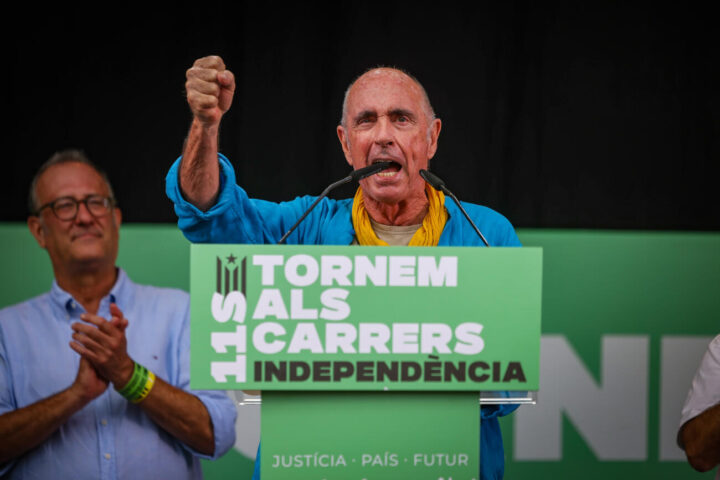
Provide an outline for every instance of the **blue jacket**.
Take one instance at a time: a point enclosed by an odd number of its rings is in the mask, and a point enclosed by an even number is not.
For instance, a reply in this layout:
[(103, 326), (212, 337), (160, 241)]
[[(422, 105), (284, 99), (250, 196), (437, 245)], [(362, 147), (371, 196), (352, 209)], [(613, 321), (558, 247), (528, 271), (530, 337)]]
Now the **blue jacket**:
[[(205, 213), (183, 199), (178, 181), (180, 158), (173, 164), (166, 178), (166, 194), (174, 202), (179, 228), (192, 243), (228, 243), (273, 244), (294, 224), (316, 198), (309, 196), (299, 197), (292, 201), (279, 203), (249, 198), (246, 192), (236, 184), (234, 169), (226, 157), (219, 153), (221, 172), (221, 183), (217, 203)], [(324, 198), (287, 240), (287, 244), (306, 244), (351, 245), (355, 234), (351, 219), (352, 199), (337, 200)], [(501, 434), (497, 417), (507, 415), (516, 409), (518, 405), (494, 405), (481, 407), (481, 480), (501, 479), (504, 472), (504, 454)], [(486, 207), (463, 202), (463, 206), (484, 235), (491, 246), (522, 246), (510, 222), (502, 215)], [(448, 201), (445, 205), (449, 215), (438, 246), (484, 246), (481, 240), (454, 202)], [(259, 463), (259, 456), (256, 465), (256, 479)]]

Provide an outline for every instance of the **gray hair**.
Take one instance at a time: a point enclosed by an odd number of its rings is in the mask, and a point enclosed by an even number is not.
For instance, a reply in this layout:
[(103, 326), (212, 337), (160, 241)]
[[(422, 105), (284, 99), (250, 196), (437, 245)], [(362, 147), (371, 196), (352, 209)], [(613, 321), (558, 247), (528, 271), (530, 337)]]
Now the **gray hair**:
[(28, 205), (31, 215), (35, 215), (40, 206), (37, 194), (37, 183), (44, 172), (54, 165), (59, 165), (69, 163), (79, 163), (84, 164), (92, 168), (103, 180), (106, 183), (111, 200), (115, 203), (115, 199), (112, 187), (107, 174), (89, 159), (81, 150), (73, 149), (67, 149), (55, 153), (45, 162), (41, 165), (35, 174), (31, 182), (28, 198)]
[(352, 88), (359, 79), (369, 72), (378, 69), (385, 69), (397, 71), (405, 75), (417, 85), (421, 91), (424, 102), (428, 123), (431, 123), (436, 117), (435, 113), (425, 89), (416, 77), (404, 69), (392, 66), (382, 66), (382, 65), (366, 69), (361, 75), (360, 75), (353, 79), (352, 81), (345, 91), (340, 122), (343, 127), (347, 126), (345, 121), (347, 113), (347, 106), (349, 94)]

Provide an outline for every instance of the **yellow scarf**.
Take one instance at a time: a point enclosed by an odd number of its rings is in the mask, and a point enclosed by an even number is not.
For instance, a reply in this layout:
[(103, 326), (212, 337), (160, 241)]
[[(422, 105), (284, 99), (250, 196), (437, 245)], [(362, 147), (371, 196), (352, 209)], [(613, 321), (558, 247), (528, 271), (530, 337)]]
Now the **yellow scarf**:
[[(426, 184), (425, 190), (429, 203), (428, 212), (423, 220), (422, 225), (410, 240), (409, 246), (437, 246), (448, 217), (444, 204), (445, 197), (443, 193)], [(378, 238), (371, 224), (369, 216), (365, 207), (362, 188), (358, 187), (353, 202), (352, 219), (359, 245), (368, 246), (387, 246), (388, 243)]]

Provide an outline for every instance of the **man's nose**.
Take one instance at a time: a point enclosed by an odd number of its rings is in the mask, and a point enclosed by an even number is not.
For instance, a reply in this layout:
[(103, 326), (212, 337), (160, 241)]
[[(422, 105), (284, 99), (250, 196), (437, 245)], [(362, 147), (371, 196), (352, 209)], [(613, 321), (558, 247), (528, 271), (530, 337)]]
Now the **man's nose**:
[(88, 208), (85, 202), (79, 202), (77, 207), (78, 209), (75, 219), (75, 223), (92, 223), (95, 218), (91, 213)]
[(383, 115), (378, 118), (375, 128), (375, 137), (374, 142), (382, 147), (386, 147), (392, 145), (394, 142), (394, 133), (392, 127), (392, 123), (387, 116)]

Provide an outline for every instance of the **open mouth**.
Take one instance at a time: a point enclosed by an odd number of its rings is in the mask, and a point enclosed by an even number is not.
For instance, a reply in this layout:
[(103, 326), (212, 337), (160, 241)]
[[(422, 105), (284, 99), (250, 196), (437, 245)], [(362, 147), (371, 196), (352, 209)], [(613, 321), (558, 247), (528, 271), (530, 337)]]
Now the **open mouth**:
[(383, 177), (391, 177), (397, 174), (402, 168), (400, 164), (394, 161), (382, 159), (378, 159), (372, 162), (376, 163), (384, 161), (390, 161), (391, 165), (387, 168), (381, 172), (377, 173), (378, 176)]

